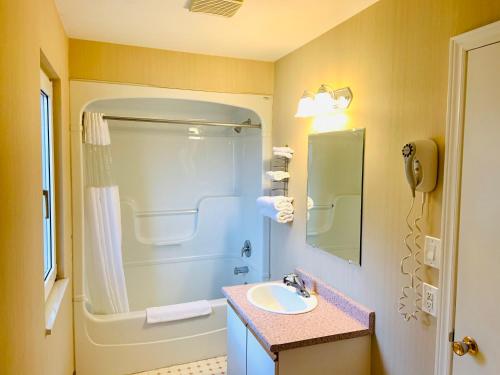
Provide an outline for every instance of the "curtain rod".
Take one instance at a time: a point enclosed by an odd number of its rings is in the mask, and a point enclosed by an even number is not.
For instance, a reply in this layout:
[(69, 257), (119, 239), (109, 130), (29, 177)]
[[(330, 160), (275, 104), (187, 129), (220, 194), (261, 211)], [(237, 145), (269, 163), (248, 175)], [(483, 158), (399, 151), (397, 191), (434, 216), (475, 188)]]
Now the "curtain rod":
[(116, 120), (125, 121), (142, 122), (159, 123), (176, 124), (193, 125), (191, 126), (199, 125), (216, 126), (220, 126), (240, 128), (261, 128), (261, 124), (251, 124), (250, 118), (242, 123), (230, 123), (210, 121), (192, 120), (170, 119), (148, 118), (132, 117), (120, 116), (104, 115), (102, 119), (109, 120)]

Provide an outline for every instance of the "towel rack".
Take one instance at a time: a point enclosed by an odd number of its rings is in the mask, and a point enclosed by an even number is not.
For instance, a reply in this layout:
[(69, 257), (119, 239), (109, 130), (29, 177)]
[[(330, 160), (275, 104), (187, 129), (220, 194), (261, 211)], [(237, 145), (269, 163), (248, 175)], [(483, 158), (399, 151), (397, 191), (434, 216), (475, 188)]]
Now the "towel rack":
[[(289, 160), (287, 157), (274, 155), (271, 161), (271, 171), (279, 171), (288, 172), (288, 168)], [(273, 196), (278, 195), (288, 196), (288, 182), (289, 178), (285, 178), (280, 181), (272, 181), (272, 186), (271, 190)], [(288, 147), (288, 145), (285, 146)]]

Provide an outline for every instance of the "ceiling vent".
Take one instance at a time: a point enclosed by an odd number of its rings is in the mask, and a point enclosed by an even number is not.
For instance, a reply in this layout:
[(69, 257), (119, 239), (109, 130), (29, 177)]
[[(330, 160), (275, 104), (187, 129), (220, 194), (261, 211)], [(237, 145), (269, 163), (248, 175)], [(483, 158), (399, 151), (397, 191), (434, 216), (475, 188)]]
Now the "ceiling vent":
[(222, 16), (227, 17), (232, 17), (239, 9), (242, 5), (244, 0), (192, 0), (189, 8), (191, 12), (196, 12), (213, 14)]

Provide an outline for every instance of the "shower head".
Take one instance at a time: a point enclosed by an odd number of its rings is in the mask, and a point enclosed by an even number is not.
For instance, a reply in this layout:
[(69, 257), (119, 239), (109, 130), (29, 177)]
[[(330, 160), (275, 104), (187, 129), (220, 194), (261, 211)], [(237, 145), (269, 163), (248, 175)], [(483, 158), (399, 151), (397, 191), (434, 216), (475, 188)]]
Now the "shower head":
[[(252, 123), (250, 118), (248, 118), (248, 119), (242, 122), (241, 121), (241, 125), (251, 125)], [(242, 128), (237, 126), (232, 129), (238, 134), (240, 134), (242, 130)]]

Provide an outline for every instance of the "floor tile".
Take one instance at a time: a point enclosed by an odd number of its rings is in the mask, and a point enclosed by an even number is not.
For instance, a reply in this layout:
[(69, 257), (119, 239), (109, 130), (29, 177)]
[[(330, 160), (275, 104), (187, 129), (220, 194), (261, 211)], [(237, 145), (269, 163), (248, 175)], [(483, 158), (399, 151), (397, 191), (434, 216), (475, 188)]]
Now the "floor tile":
[(138, 373), (134, 375), (227, 375), (227, 360), (226, 356), (223, 356), (194, 362), (185, 364)]

